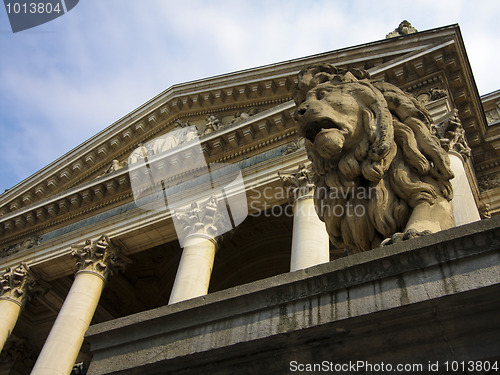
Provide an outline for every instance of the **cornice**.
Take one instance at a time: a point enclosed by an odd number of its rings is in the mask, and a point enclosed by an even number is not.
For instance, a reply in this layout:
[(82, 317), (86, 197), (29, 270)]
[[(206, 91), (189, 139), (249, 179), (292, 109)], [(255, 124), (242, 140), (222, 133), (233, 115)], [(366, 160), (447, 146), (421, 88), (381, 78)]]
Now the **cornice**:
[[(0, 248), (31, 235), (40, 235), (48, 230), (88, 216), (93, 215), (121, 204), (133, 201), (132, 193), (130, 189), (129, 168), (123, 168), (111, 173), (73, 187), (60, 193), (10, 213), (0, 216), (0, 232), (3, 237), (0, 241)], [(292, 119), (295, 105), (292, 101), (288, 101), (255, 115), (246, 121), (210, 134), (200, 139), (202, 149), (208, 162), (217, 163), (232, 161), (249, 156), (280, 143), (289, 142), (289, 138), (296, 134), (295, 124)]]
[(457, 27), (453, 25), (410, 35), (404, 38), (392, 38), (297, 59), (180, 84), (171, 87), (63, 156), (0, 196), (0, 207), (8, 212), (23, 207), (61, 191), (82, 181), (83, 177), (102, 169), (125, 147), (131, 147), (144, 134), (170, 120), (174, 121), (189, 112), (207, 113), (221, 108), (240, 107), (280, 97), (289, 97), (294, 84), (296, 74), (303, 66), (320, 62), (334, 62), (341, 65), (365, 63), (369, 60), (380, 63), (385, 59), (410, 52), (436, 40), (453, 34)]
[[(83, 238), (94, 238), (105, 232), (124, 252), (127, 256), (160, 244), (176, 240), (176, 233), (172, 222), (170, 210), (144, 210), (133, 204), (121, 203), (123, 204), (101, 214), (85, 218), (78, 222), (69, 222), (64, 226), (45, 234), (42, 239), (31, 245), (25, 246), (1, 260), (5, 267), (24, 261), (32, 267), (47, 281), (74, 273), (74, 267), (68, 267), (71, 245), (75, 243), (81, 243)], [(283, 204), (279, 194), (271, 200), (261, 200), (269, 186), (279, 186), (279, 178), (277, 172), (307, 161), (306, 153), (304, 148), (288, 147), (288, 139), (296, 139), (295, 133), (286, 138), (287, 143), (276, 146), (253, 157), (240, 160), (237, 164), (243, 175), (248, 196), (249, 214), (258, 212), (261, 205)], [(180, 199), (187, 199), (194, 200), (207, 193), (188, 181), (186, 186), (181, 187), (177, 193)], [(189, 190), (189, 194), (183, 194), (185, 190)]]
[(382, 78), (410, 91), (415, 90), (424, 82), (441, 82), (449, 92), (452, 101), (457, 108), (473, 152), (483, 146), (486, 122), (464, 50), (458, 26), (453, 25), (436, 29), (347, 48), (316, 55), (173, 86), (96, 135), (4, 194), (0, 198), (0, 246), (45, 229), (49, 222), (57, 225), (107, 208), (118, 202), (130, 200), (129, 182), (123, 171), (100, 177), (113, 159), (124, 160), (137, 145), (148, 141), (172, 128), (175, 122), (209, 114), (226, 113), (256, 106), (287, 106), (288, 113), (285, 118), (271, 112), (255, 115), (250, 121), (214, 134), (202, 139), (205, 155), (211, 161), (226, 161), (256, 152), (267, 145), (281, 141), (284, 134), (288, 134), (294, 105), (289, 101), (298, 71), (307, 65), (323, 62), (366, 68), (376, 77)]

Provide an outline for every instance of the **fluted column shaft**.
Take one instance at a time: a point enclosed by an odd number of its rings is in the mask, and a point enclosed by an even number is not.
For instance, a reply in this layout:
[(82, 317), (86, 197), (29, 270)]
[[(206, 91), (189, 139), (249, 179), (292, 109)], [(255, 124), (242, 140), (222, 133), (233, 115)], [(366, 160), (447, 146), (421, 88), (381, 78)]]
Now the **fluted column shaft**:
[(185, 239), (183, 251), (179, 266), (174, 283), (169, 302), (171, 304), (197, 297), (207, 294), (215, 257), (216, 241), (212, 237), (194, 234), (189, 236)]
[(294, 271), (307, 268), (316, 265), (329, 262), (329, 237), (325, 227), (325, 223), (320, 220), (316, 212), (312, 194), (296, 198), (294, 205), (294, 216), (292, 240), (292, 247), (290, 271)]
[(475, 221), (480, 220), (480, 216), (465, 167), (465, 165), (470, 157), (471, 152), (466, 139), (464, 129), (458, 116), (458, 110), (454, 109), (444, 116), (433, 128), (434, 133), (440, 140), (442, 146), (448, 153), (450, 161), (450, 166), (455, 176), (451, 181), (453, 192), (453, 200), (452, 200), (455, 222), (456, 226), (467, 224)]
[(325, 263), (329, 261), (329, 238), (326, 228), (325, 223), (320, 220), (315, 210), (313, 198), (314, 185), (312, 182), (312, 170), (310, 165), (299, 165), (296, 169), (280, 172), (279, 175), (284, 186), (288, 193), (289, 198), (293, 203), (293, 209), (294, 215), (292, 241), (291, 258), (290, 271), (294, 271)]
[(52, 328), (32, 371), (30, 375), (69, 375), (77, 358), (84, 339), (84, 335), (89, 326), (100, 298), (106, 278), (110, 272), (110, 268), (116, 264), (116, 249), (114, 249), (106, 236), (103, 236), (95, 242), (87, 241), (86, 245), (73, 251), (73, 255), (81, 259), (76, 263), (81, 269), (75, 274), (75, 279)]
[(0, 299), (0, 352), (5, 344), (5, 343), (12, 332), (15, 326), (21, 310), (21, 305), (15, 301), (8, 299)]
[(471, 189), (464, 166), (465, 161), (461, 155), (455, 152), (449, 152), (450, 164), (452, 170), (455, 176), (451, 181), (453, 189), (454, 198), (453, 199), (453, 208), (456, 226), (467, 224), (476, 221), (480, 220), (480, 215)]
[(179, 241), (183, 247), (183, 251), (171, 294), (169, 300), (169, 304), (171, 304), (208, 294), (209, 285), (215, 256), (217, 243), (216, 239), (217, 235), (224, 232), (224, 218), (220, 211), (218, 200), (212, 195), (206, 202), (195, 202), (190, 207), (182, 210), (178, 210), (174, 213), (176, 226), (183, 229), (178, 231)]
[(16, 324), (22, 308), (26, 300), (34, 281), (34, 279), (30, 273), (28, 268), (24, 263), (15, 268), (8, 268), (0, 278), (0, 352), (6, 341), (12, 332)]

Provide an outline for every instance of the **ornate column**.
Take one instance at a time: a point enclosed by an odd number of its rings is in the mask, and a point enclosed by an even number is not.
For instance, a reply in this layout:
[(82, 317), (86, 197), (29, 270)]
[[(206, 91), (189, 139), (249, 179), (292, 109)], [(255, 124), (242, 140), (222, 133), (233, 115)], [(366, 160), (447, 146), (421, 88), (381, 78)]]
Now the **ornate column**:
[(181, 244), (184, 248), (174, 283), (169, 302), (171, 304), (186, 300), (207, 294), (215, 256), (217, 240), (216, 239), (219, 227), (223, 225), (223, 217), (219, 212), (217, 200), (213, 195), (209, 200), (201, 204), (197, 203), (192, 204), (190, 209), (183, 211), (178, 211), (174, 213), (176, 221), (182, 225), (183, 233), (178, 233)]
[(30, 293), (33, 288), (35, 281), (33, 276), (29, 270), (26, 264), (22, 263), (15, 268), (8, 268), (0, 278), (0, 351), (1, 351), (7, 339), (12, 332), (16, 323), (22, 308)]
[(84, 335), (89, 326), (101, 295), (105, 280), (111, 273), (115, 266), (120, 265), (117, 255), (117, 249), (113, 247), (107, 236), (103, 235), (96, 241), (87, 240), (84, 246), (73, 248), (72, 255), (78, 259), (76, 264), (79, 269), (76, 274), (74, 281), (54, 324), (31, 373), (33, 375), (69, 375), (74, 365), (84, 339)]
[(445, 116), (439, 124), (434, 126), (434, 132), (440, 139), (441, 144), (448, 152), (451, 168), (455, 175), (451, 182), (453, 189), (453, 207), (456, 227), (458, 226), (480, 220), (480, 216), (472, 190), (470, 183), (473, 174), (472, 169), (469, 164), (470, 156), (470, 150), (465, 137), (465, 133), (457, 113), (456, 109)]
[(278, 173), (292, 203), (294, 216), (293, 225), (291, 264), (290, 268), (291, 272), (327, 262), (329, 261), (329, 237), (325, 225), (318, 217), (314, 205), (313, 197), (314, 185), (312, 182), (312, 175), (311, 164), (307, 165), (299, 165), (297, 169), (280, 172)]

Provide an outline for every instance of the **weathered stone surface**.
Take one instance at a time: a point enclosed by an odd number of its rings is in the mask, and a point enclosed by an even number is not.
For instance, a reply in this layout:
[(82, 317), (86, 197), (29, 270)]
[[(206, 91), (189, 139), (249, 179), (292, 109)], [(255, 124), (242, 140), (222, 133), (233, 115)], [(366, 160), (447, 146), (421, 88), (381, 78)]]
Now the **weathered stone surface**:
[(306, 363), (365, 361), (371, 363), (422, 364), (426, 370), (429, 362), (440, 361), (441, 372), (445, 361), (491, 360), (499, 356), (500, 348), (498, 341), (500, 302), (497, 297), (500, 290), (500, 218), (496, 217), (374, 250), (357, 254), (304, 270), (285, 274), (180, 303), (129, 316), (90, 327), (87, 335), (94, 356), (88, 374), (235, 374), (266, 374), (289, 373), (291, 362)]
[(294, 97), (297, 107), (296, 116), (299, 134), (305, 138), (305, 145), (315, 173), (315, 202), (319, 217), (325, 222), (332, 243), (338, 248), (346, 248), (349, 254), (376, 248), (383, 240), (396, 235), (395, 239), (403, 239), (429, 232), (435, 232), (454, 226), (452, 207), (450, 202), (453, 196), (450, 180), (453, 176), (448, 156), (435, 135), (430, 132), (431, 119), (426, 109), (415, 98), (386, 82), (370, 80), (367, 72), (357, 69), (344, 70), (325, 63), (303, 69), (299, 75)]
[(412, 26), (410, 22), (406, 20), (403, 20), (395, 30), (391, 32), (386, 35), (386, 38), (391, 38), (414, 33), (418, 32), (418, 30)]
[(20, 305), (22, 305), (25, 299), (29, 299), (35, 288), (36, 284), (35, 278), (34, 276), (25, 263), (20, 263), (17, 267), (13, 268), (9, 267), (5, 271), (0, 277), (0, 299), (6, 299), (14, 301)]
[(72, 246), (72, 251), (71, 255), (78, 259), (76, 263), (79, 271), (92, 272), (99, 275), (105, 279), (118, 269), (124, 269), (125, 265), (123, 258), (120, 258), (118, 254), (118, 249), (114, 247), (109, 239), (106, 235), (101, 235), (96, 241), (87, 240), (83, 246)]

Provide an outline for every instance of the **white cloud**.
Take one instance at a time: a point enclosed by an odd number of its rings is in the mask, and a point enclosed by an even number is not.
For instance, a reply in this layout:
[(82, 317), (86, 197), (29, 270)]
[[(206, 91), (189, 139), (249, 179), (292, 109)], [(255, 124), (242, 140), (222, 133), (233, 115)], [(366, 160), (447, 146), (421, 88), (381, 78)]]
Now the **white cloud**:
[[(382, 39), (404, 19), (408, 19), (417, 29), (422, 30), (457, 23), (461, 25), (469, 56), (481, 94), (500, 88), (500, 80), (491, 74), (491, 65), (500, 58), (497, 46), (500, 34), (496, 25), (500, 4), (495, 1), (482, 2), (421, 0), (417, 1), (263, 1), (180, 1), (86, 0), (80, 2), (70, 13), (31, 31), (14, 34), (6, 32), (0, 33), (0, 45), (3, 51), (0, 63), (0, 102), (3, 111), (0, 115), (1, 147), (8, 149), (0, 159), (0, 191), (13, 185), (112, 123), (173, 84), (318, 53)], [(0, 31), (9, 30), (5, 14), (0, 11)]]

